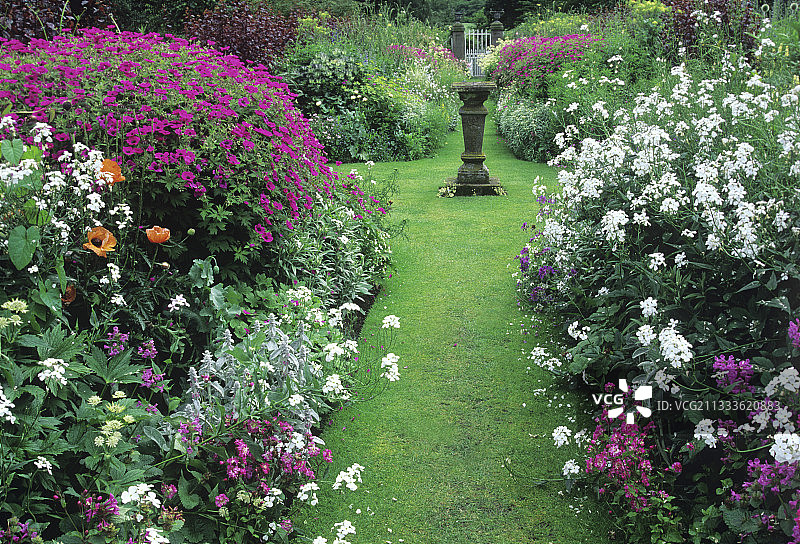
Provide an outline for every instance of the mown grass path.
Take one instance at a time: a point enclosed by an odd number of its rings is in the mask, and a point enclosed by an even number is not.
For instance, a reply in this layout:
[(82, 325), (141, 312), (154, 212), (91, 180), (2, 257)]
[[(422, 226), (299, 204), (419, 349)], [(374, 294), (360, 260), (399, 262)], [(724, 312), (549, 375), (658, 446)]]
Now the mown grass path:
[[(394, 167), (399, 170), (400, 191), (394, 198), (393, 215), (396, 221), (407, 220), (407, 238), (392, 240), (395, 270), (371, 310), (363, 331), (367, 335), (378, 328), (384, 315), (396, 314), (401, 322), (394, 351), (400, 356), (401, 380), (374, 399), (339, 412), (322, 436), (336, 457), (330, 476), (356, 462), (366, 467), (359, 491), (339, 494), (323, 483), (319, 507), (310, 509), (298, 526), (310, 536), (322, 535), (333, 541), (332, 524), (348, 518), (358, 530), (350, 539), (355, 544), (404, 543), (413, 544), (499, 544), (604, 542), (589, 530), (598, 525), (598, 513), (573, 514), (574, 498), (558, 495), (564, 484), (559, 481), (539, 488), (511, 477), (502, 465), (505, 458), (543, 477), (559, 477), (567, 454), (553, 448), (552, 431), (558, 425), (576, 426), (565, 419), (584, 398), (561, 390), (534, 397), (532, 390), (551, 384), (550, 378), (537, 368), (527, 372), (525, 354), (531, 346), (519, 333), (520, 314), (515, 298), (514, 257), (528, 238), (520, 226), (536, 217), (531, 185), (537, 174), (553, 183), (555, 171), (545, 166), (516, 160), (497, 137), (494, 124), (488, 121), (484, 146), (490, 173), (501, 180), (509, 196), (437, 198), (437, 188), (458, 169), (463, 144), (460, 132), (454, 133), (437, 158), (404, 163), (379, 163), (374, 169), (376, 180), (389, 175)], [(340, 170), (350, 172), (350, 164)]]

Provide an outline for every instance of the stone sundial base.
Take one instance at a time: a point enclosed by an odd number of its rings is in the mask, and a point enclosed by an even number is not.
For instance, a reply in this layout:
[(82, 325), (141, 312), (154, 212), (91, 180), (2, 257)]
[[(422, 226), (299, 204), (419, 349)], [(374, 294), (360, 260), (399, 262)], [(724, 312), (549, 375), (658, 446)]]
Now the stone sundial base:
[(480, 196), (505, 194), (498, 180), (489, 176), (489, 172), (484, 163), (486, 156), (482, 150), (484, 133), (485, 119), (488, 112), (484, 104), (490, 93), (496, 86), (493, 82), (477, 81), (454, 83), (451, 87), (457, 92), (464, 105), (458, 110), (461, 117), (465, 149), (461, 156), (463, 163), (458, 169), (457, 176), (446, 180), (446, 185), (440, 189), (440, 196)]
[(488, 177), (484, 183), (475, 183), (461, 182), (455, 177), (446, 179), (445, 184), (439, 190), (439, 195), (443, 197), (464, 196), (504, 196), (507, 194), (497, 178)]

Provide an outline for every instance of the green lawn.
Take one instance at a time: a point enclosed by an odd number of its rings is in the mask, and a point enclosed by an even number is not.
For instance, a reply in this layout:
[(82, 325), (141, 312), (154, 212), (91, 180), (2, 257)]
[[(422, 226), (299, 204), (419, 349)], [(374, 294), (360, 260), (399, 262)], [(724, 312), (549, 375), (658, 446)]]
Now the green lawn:
[[(554, 183), (554, 169), (516, 160), (497, 137), (494, 123), (488, 122), (484, 146), (491, 175), (499, 178), (509, 196), (437, 198), (437, 188), (457, 171), (463, 146), (460, 132), (454, 133), (437, 158), (404, 163), (380, 163), (372, 170), (378, 180), (398, 168), (400, 188), (392, 212), (395, 221), (407, 220), (407, 237), (392, 240), (395, 270), (372, 308), (362, 333), (367, 336), (376, 331), (385, 315), (396, 314), (401, 322), (394, 351), (400, 356), (401, 379), (372, 401), (357, 404), (337, 413), (322, 436), (336, 459), (326, 480), (333, 480), (338, 472), (356, 462), (364, 466), (363, 483), (357, 491), (337, 492), (321, 481), (320, 504), (297, 519), (297, 527), (311, 537), (321, 535), (333, 541), (332, 524), (348, 518), (358, 531), (350, 538), (353, 544), (404, 543), (415, 544), (492, 544), (605, 542), (606, 524), (589, 498), (578, 516), (569, 508), (578, 506), (575, 496), (559, 495), (564, 486), (560, 481), (537, 487), (528, 479), (511, 478), (503, 459), (540, 477), (559, 477), (570, 452), (554, 449), (551, 433), (558, 424), (579, 428), (565, 419), (570, 415), (585, 423), (588, 395), (552, 388), (538, 398), (531, 391), (553, 384), (548, 374), (535, 367), (528, 372), (526, 356), (533, 344), (519, 333), (521, 321), (531, 321), (518, 311), (512, 274), (517, 266), (514, 257), (528, 238), (520, 225), (535, 218), (536, 205), (530, 188), (537, 174)], [(341, 171), (349, 173), (351, 166), (364, 171), (363, 165), (343, 165)]]

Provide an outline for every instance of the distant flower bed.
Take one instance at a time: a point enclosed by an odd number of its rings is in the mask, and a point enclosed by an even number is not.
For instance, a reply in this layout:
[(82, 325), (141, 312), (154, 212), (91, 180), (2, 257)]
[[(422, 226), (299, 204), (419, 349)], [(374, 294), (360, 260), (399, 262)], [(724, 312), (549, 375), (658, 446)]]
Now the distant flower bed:
[(531, 92), (535, 92), (536, 88), (542, 85), (546, 76), (560, 70), (564, 64), (579, 60), (601, 38), (587, 34), (570, 35), (551, 37), (530, 36), (499, 43), (483, 62), (484, 70), (502, 87), (513, 83)]

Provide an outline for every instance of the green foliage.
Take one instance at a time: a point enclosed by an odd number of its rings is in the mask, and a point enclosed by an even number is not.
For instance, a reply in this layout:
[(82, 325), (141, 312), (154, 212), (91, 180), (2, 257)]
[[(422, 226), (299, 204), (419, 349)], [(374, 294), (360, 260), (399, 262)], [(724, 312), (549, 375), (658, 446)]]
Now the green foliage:
[(362, 16), (349, 19), (333, 19), (327, 14), (299, 19), (301, 42), (284, 60), (281, 70), (298, 96), (297, 100), (329, 158), (342, 161), (407, 160), (431, 155), (442, 143), (456, 113), (457, 99), (449, 87), (451, 83), (464, 78), (464, 68), (442, 47), (435, 45), (440, 37), (438, 32), (406, 16), (391, 17), (386, 11), (371, 17)]
[(498, 100), (496, 121), (499, 133), (504, 137), (506, 144), (516, 157), (525, 160), (537, 162), (546, 162), (557, 150), (555, 143), (555, 135), (561, 129), (560, 124), (552, 106), (552, 101), (544, 102), (537, 102), (515, 92), (511, 89), (505, 89)]

